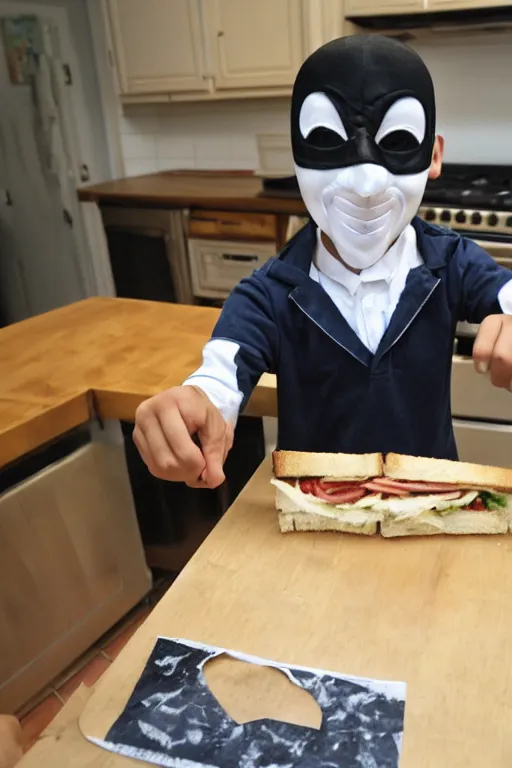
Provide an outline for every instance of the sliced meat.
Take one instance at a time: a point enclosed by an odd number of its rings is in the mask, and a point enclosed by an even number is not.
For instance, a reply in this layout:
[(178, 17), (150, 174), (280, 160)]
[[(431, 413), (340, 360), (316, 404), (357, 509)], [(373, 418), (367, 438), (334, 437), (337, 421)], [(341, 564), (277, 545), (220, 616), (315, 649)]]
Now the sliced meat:
[(363, 484), (363, 487), (370, 491), (375, 492), (382, 493), (395, 496), (403, 496), (405, 497), (410, 495), (409, 491), (405, 490), (401, 488), (390, 487), (390, 486), (380, 482), (380, 478), (376, 478), (376, 479)]
[(349, 489), (341, 489), (335, 492), (327, 492), (321, 488), (319, 483), (317, 483), (314, 490), (314, 495), (318, 498), (331, 504), (349, 504), (361, 500), (366, 494), (366, 490), (361, 487)]
[(329, 494), (339, 492), (343, 490), (352, 490), (361, 488), (361, 483), (356, 481), (335, 481), (317, 480), (316, 485), (323, 491)]
[(448, 492), (461, 490), (460, 485), (447, 483), (421, 482), (415, 482), (396, 480), (384, 477), (382, 478), (376, 478), (375, 481), (388, 488), (396, 490), (403, 490), (412, 493), (419, 493), (424, 494), (440, 492)]

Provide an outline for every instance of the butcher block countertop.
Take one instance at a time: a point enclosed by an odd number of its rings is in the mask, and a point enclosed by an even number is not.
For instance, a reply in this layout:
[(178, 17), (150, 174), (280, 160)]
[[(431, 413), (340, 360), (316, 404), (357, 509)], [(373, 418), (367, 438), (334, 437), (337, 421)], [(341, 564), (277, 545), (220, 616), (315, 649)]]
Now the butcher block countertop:
[[(202, 348), (208, 339), (219, 314), (218, 309), (173, 304), (106, 298), (94, 298), (0, 329), (0, 467), (98, 415), (103, 419), (133, 419), (137, 406), (145, 399), (169, 387), (179, 384), (200, 365)], [(253, 396), (247, 412), (253, 415), (276, 415), (275, 379), (265, 375)]]
[[(109, 754), (85, 740), (80, 731), (93, 735), (106, 727), (121, 710), (158, 635), (190, 639), (282, 662), (378, 679), (399, 680), (407, 683), (402, 768), (508, 768), (512, 765), (512, 657), (510, 652), (512, 585), (512, 536), (431, 537), (396, 540), (327, 534), (279, 534), (270, 480), (270, 464), (265, 461), (248, 485), (99, 682), (89, 698), (86, 691), (79, 691), (40, 741), (21, 762), (20, 768), (88, 767), (97, 768), (135, 767), (137, 762)], [(221, 701), (234, 707), (244, 693), (260, 716), (266, 716), (280, 700), (275, 688), (245, 687), (245, 677), (226, 675), (217, 681), (216, 693)]]
[(141, 176), (125, 178), (81, 188), (78, 192), (80, 200), (102, 204), (121, 205), (149, 205), (153, 207), (215, 209), (305, 215), (307, 210), (300, 199), (262, 195), (262, 181), (250, 172), (218, 172), (214, 171), (176, 172), (169, 171)]

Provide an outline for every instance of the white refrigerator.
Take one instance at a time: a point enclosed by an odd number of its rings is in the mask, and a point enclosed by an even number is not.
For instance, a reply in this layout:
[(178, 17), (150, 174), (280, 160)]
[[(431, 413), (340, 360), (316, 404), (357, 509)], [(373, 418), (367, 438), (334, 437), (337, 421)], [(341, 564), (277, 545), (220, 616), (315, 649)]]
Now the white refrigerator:
[[(97, 292), (97, 278), (85, 231), (83, 208), (77, 199), (76, 188), (91, 177), (91, 158), (87, 153), (87, 121), (83, 119), (86, 109), (96, 109), (98, 105), (84, 104), (77, 61), (75, 57), (65, 9), (38, 4), (0, 2), (0, 314), (5, 325), (77, 301)], [(32, 49), (26, 56), (23, 38), (27, 31)], [(17, 47), (23, 51), (24, 61), (17, 61)]]

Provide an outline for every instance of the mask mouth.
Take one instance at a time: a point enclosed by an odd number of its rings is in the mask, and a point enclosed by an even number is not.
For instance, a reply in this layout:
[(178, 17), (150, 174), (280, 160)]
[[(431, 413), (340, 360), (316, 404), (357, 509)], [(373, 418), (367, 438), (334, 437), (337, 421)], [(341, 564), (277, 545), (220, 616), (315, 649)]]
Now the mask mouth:
[(330, 201), (326, 206), (326, 213), (339, 220), (340, 224), (355, 234), (362, 236), (375, 236), (386, 231), (389, 227), (392, 219), (396, 217), (400, 217), (404, 204), (402, 197), (397, 190), (390, 188), (384, 193), (366, 198), (339, 190), (335, 193), (329, 195)]

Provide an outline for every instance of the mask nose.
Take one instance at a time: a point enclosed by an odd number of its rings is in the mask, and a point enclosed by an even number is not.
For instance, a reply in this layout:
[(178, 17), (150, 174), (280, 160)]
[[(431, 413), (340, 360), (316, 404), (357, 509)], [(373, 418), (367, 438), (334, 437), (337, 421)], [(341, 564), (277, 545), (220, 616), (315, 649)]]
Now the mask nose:
[(343, 185), (347, 191), (352, 192), (363, 198), (367, 198), (381, 194), (390, 186), (390, 174), (383, 166), (372, 164), (362, 164), (346, 169), (346, 171)]

